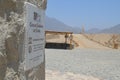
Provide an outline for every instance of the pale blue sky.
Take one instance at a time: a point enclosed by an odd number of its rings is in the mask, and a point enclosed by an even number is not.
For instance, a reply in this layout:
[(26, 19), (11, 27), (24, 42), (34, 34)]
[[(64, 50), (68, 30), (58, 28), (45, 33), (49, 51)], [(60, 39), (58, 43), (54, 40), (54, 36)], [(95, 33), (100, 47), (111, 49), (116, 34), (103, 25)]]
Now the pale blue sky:
[(95, 27), (98, 28), (102, 29), (114, 26), (115, 25), (120, 24), (120, 0), (48, 0), (48, 4), (46, 14), (47, 16), (55, 18), (63, 22), (68, 25), (72, 26), (73, 27), (81, 27), (83, 24), (86, 29), (95, 28)]

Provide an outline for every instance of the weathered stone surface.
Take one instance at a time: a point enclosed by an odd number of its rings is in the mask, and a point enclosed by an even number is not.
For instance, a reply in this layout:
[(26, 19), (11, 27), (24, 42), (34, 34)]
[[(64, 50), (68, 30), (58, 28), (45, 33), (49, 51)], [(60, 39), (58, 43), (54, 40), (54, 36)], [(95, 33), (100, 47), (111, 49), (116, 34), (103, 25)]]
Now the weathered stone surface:
[(16, 72), (11, 68), (7, 68), (6, 72), (6, 76), (5, 76), (4, 80), (19, 80), (19, 77), (18, 77)]
[(4, 56), (0, 51), (0, 80), (3, 80), (5, 76), (7, 67), (7, 62), (5, 54)]
[[(35, 68), (26, 72), (25, 73), (23, 69), (24, 61), (24, 52), (23, 54), (24, 48), (24, 34), (25, 30), (24, 21), (24, 2), (26, 1), (31, 3), (34, 4), (40, 8), (45, 10), (46, 8), (47, 0), (0, 0), (0, 80), (4, 80), (4, 76), (5, 78), (5, 80), (38, 80), (45, 80), (45, 60), (44, 58), (44, 62)], [(6, 78), (5, 76), (6, 74)], [(14, 79), (15, 78), (17, 79)]]

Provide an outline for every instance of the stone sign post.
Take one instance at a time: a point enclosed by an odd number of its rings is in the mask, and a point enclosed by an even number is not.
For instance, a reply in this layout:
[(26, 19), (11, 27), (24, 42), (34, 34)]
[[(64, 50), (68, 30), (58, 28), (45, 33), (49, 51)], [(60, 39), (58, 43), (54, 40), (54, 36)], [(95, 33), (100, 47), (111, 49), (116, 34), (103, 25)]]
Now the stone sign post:
[(26, 22), (25, 27), (25, 44), (24, 42), (25, 48), (25, 70), (28, 70), (34, 68), (36, 66), (41, 65), (39, 64), (43, 63), (44, 55), (45, 41), (45, 37), (44, 22), (44, 11), (42, 9), (36, 8), (38, 7), (34, 5), (27, 2), (25, 4), (25, 24)]
[(45, 20), (44, 22), (45, 12), (47, 1), (45, 0), (0, 0), (0, 80), (45, 80), (45, 48), (44, 50), (45, 44), (45, 32), (44, 28)]

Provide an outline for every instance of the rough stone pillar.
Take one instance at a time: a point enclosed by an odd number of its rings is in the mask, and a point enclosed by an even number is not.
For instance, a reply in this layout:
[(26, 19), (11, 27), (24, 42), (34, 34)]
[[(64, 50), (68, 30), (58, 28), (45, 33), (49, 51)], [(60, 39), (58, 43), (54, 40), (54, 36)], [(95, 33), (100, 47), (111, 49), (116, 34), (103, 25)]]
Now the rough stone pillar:
[(5, 73), (7, 69), (7, 62), (5, 54), (4, 56), (0, 51), (0, 80), (3, 80), (5, 76)]
[[(25, 48), (24, 44), (25, 26), (24, 20), (25, 16), (24, 15), (25, 11), (24, 6), (24, 2), (29, 2), (35, 5), (39, 8), (45, 10), (46, 8), (47, 0), (0, 0), (0, 80), (45, 80), (45, 59), (44, 57), (44, 61), (38, 66), (30, 70), (26, 71), (23, 70), (24, 62), (24, 48)], [(4, 66), (4, 70), (3, 68)]]

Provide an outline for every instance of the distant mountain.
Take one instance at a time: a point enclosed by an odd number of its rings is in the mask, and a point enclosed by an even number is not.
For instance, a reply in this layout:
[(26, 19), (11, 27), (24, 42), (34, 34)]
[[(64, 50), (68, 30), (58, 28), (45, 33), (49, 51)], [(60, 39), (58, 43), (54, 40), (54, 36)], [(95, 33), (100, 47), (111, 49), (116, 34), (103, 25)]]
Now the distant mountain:
[(85, 32), (88, 33), (94, 33), (92, 34), (98, 33), (102, 33), (115, 34), (120, 34), (120, 24), (117, 25), (106, 29), (101, 30), (97, 28), (93, 28)]
[(111, 33), (120, 34), (120, 24), (117, 25), (110, 28), (105, 29), (100, 31), (99, 33)]
[(69, 26), (58, 20), (54, 18), (51, 18), (47, 16), (45, 18), (45, 29), (47, 30), (56, 31), (60, 31), (65, 32), (63, 31), (69, 32), (80, 33), (80, 29), (71, 27), (72, 26)]
[[(54, 18), (51, 18), (47, 16), (45, 18), (45, 29), (47, 30), (56, 31), (60, 31), (65, 32), (63, 31), (68, 32), (80, 33), (81, 32), (81, 28), (72, 27), (68, 25), (67, 25), (61, 21), (58, 20)], [(113, 27), (102, 30), (101, 30), (97, 28), (93, 28), (85, 32), (88, 33), (115, 33), (120, 34), (120, 24), (119, 24), (115, 26), (113, 26)]]
[(93, 28), (85, 32), (88, 33), (94, 33), (92, 34), (96, 33), (99, 33), (101, 30), (97, 28)]

